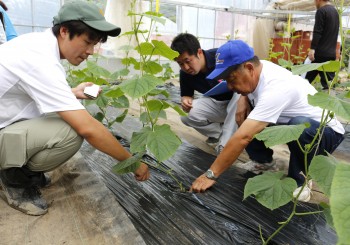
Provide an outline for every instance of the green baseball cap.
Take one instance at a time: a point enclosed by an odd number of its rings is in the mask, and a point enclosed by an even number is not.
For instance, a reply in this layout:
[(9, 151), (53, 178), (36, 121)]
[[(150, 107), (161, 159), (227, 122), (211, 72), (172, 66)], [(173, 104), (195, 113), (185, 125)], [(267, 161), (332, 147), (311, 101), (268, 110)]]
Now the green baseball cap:
[(121, 30), (120, 28), (106, 21), (103, 15), (103, 11), (99, 7), (92, 3), (88, 2), (73, 0), (75, 1), (70, 1), (64, 4), (60, 9), (57, 15), (53, 19), (53, 25), (61, 24), (61, 23), (74, 20), (78, 20), (81, 21), (90, 27), (99, 31), (108, 33), (106, 34), (113, 37), (120, 35)]

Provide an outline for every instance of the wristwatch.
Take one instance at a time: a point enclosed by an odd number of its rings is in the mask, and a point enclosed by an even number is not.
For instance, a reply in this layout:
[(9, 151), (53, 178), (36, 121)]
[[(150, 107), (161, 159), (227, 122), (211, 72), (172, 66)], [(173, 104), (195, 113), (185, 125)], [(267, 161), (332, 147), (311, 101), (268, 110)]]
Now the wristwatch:
[(216, 177), (211, 169), (209, 169), (205, 172), (205, 176), (209, 179), (213, 180), (217, 180), (217, 177)]

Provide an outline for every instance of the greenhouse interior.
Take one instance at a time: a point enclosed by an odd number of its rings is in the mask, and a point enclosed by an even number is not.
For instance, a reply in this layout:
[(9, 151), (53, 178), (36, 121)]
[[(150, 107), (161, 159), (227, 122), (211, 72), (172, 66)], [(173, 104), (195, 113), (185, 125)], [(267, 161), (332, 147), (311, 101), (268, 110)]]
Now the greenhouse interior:
[(0, 106), (3, 112), (0, 121), (0, 244), (207, 244), (350, 244), (350, 197), (348, 193), (350, 173), (350, 0), (194, 0), (190, 2), (183, 0), (0, 0)]

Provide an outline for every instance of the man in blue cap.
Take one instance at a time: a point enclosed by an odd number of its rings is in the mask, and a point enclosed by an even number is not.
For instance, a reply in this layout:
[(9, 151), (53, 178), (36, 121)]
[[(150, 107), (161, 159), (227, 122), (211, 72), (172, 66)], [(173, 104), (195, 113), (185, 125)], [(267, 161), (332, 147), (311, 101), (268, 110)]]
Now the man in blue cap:
[[(258, 133), (271, 124), (283, 124), (294, 125), (308, 122), (311, 126), (304, 130), (299, 139), (300, 144), (304, 146), (312, 141), (320, 124), (322, 113), (322, 109), (318, 107), (314, 107), (308, 104), (307, 96), (315, 94), (318, 91), (304, 79), (279, 66), (268, 61), (260, 61), (258, 57), (254, 55), (254, 50), (241, 40), (229, 41), (218, 49), (216, 53), (217, 57), (215, 70), (207, 77), (211, 79), (226, 79), (229, 89), (248, 97), (252, 104), (253, 108), (248, 117), (230, 139), (221, 153), (216, 159), (206, 173), (197, 178), (192, 185), (192, 190), (198, 192), (204, 191), (213, 185), (219, 176), (235, 162), (239, 156), (248, 145), (255, 144), (256, 149), (262, 152), (265, 150), (267, 156), (273, 153), (270, 149), (265, 148), (262, 141), (254, 140), (254, 135)], [(321, 154), (332, 153), (341, 142), (345, 131), (341, 123), (334, 117), (327, 125), (325, 129), (319, 145), (317, 154)], [(304, 182), (304, 177), (300, 173), (304, 171), (304, 156), (299, 147), (296, 141), (288, 142), (290, 153), (288, 176), (294, 178), (300, 187)], [(309, 164), (315, 152), (311, 152), (308, 159)], [(311, 198), (309, 196), (303, 201), (307, 201)]]
[[(48, 212), (47, 202), (41, 197), (39, 188), (46, 186), (49, 182), (44, 173), (52, 170), (64, 163), (79, 150), (84, 139), (97, 149), (120, 161), (130, 158), (131, 155), (102, 124), (91, 116), (78, 99), (89, 99), (84, 93), (84, 89), (93, 84), (88, 82), (82, 83), (75, 88), (71, 89), (66, 80), (66, 74), (60, 60), (65, 59), (73, 65), (78, 65), (93, 54), (95, 45), (100, 42), (105, 42), (109, 36), (115, 37), (121, 33), (120, 28), (106, 21), (101, 11), (96, 5), (83, 1), (69, 1), (61, 7), (58, 15), (54, 17), (52, 28), (44, 32), (24, 34), (0, 46), (0, 72), (1, 76), (0, 95), (0, 184), (10, 206), (30, 215), (42, 215)], [(149, 178), (149, 171), (146, 163), (141, 163), (134, 173), (136, 179), (141, 181)]]

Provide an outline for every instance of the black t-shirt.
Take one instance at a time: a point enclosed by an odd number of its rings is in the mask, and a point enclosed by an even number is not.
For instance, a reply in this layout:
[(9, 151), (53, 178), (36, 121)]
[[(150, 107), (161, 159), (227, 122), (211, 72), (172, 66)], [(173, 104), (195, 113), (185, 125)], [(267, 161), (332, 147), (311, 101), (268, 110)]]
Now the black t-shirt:
[(339, 30), (339, 16), (337, 11), (334, 6), (327, 4), (316, 11), (315, 19), (315, 23), (313, 33), (313, 38), (311, 44), (311, 48), (315, 50), (315, 57), (330, 57), (334, 59), (336, 58), (336, 49), (337, 41)]
[[(180, 88), (181, 96), (188, 96), (192, 97), (194, 95), (194, 91), (204, 94), (219, 83), (217, 80), (206, 79), (207, 76), (214, 70), (216, 61), (215, 57), (217, 49), (211, 49), (209, 50), (203, 50), (204, 56), (206, 61), (207, 71), (206, 73), (199, 72), (197, 75), (190, 75), (180, 70)], [(209, 96), (215, 99), (220, 101), (229, 100), (233, 97), (233, 92), (227, 92), (229, 93), (219, 94), (221, 95)]]

